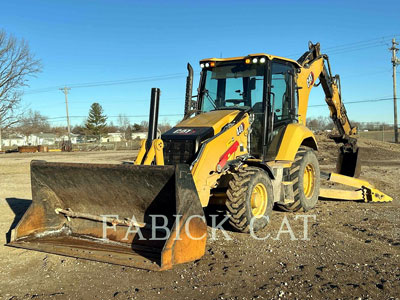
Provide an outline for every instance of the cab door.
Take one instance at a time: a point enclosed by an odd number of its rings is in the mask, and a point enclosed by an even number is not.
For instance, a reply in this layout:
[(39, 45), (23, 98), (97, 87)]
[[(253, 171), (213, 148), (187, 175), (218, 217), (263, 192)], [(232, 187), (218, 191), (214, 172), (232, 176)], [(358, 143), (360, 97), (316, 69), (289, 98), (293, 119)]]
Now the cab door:
[(297, 103), (295, 89), (295, 70), (292, 64), (284, 61), (272, 61), (271, 66), (271, 70), (269, 79), (270, 83), (268, 107), (268, 122), (266, 134), (265, 157), (266, 161), (274, 160), (279, 150), (285, 129), (288, 124), (296, 122), (297, 110)]

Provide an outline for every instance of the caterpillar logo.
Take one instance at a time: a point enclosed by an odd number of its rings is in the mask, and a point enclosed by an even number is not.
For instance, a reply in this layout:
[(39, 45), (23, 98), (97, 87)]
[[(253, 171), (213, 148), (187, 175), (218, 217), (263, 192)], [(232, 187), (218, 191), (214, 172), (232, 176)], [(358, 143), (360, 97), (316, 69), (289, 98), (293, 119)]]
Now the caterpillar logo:
[(197, 131), (194, 129), (178, 129), (174, 131), (173, 134), (193, 134)]
[(310, 88), (310, 86), (314, 84), (314, 76), (313, 72), (310, 72), (309, 76), (307, 78), (307, 87)]
[(242, 123), (238, 126), (237, 131), (237, 136), (239, 136), (244, 130), (244, 123)]

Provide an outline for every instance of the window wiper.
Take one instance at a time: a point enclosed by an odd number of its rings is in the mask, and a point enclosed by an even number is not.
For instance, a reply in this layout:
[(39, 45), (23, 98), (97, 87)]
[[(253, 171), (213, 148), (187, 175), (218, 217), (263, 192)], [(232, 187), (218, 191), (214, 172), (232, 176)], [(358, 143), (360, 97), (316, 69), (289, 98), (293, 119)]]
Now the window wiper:
[(215, 109), (217, 109), (217, 107), (214, 101), (210, 95), (209, 96), (209, 92), (206, 88), (204, 91), (204, 96), (205, 94), (207, 98), (214, 108)]

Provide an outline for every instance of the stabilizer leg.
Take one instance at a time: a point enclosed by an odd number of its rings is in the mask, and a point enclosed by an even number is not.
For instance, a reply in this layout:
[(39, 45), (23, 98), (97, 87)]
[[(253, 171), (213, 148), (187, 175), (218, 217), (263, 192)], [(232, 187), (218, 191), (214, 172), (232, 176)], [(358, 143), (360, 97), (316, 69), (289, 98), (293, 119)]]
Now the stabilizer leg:
[(352, 201), (362, 200), (366, 202), (389, 202), (393, 200), (391, 197), (380, 191), (367, 181), (360, 179), (339, 174), (335, 173), (325, 173), (321, 172), (321, 179), (325, 179), (330, 182), (332, 182), (356, 188), (356, 190), (351, 191), (347, 190), (337, 189), (324, 188), (320, 188), (320, 197), (327, 199), (347, 200)]

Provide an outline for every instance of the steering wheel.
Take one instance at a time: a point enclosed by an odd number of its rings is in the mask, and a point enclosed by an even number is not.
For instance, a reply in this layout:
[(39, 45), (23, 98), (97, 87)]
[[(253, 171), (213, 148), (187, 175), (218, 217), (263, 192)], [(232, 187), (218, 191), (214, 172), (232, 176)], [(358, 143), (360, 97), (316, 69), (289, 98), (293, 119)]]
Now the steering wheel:
[(242, 99), (226, 99), (225, 102), (232, 103), (235, 105), (240, 104), (242, 101), (244, 104), (244, 100)]

